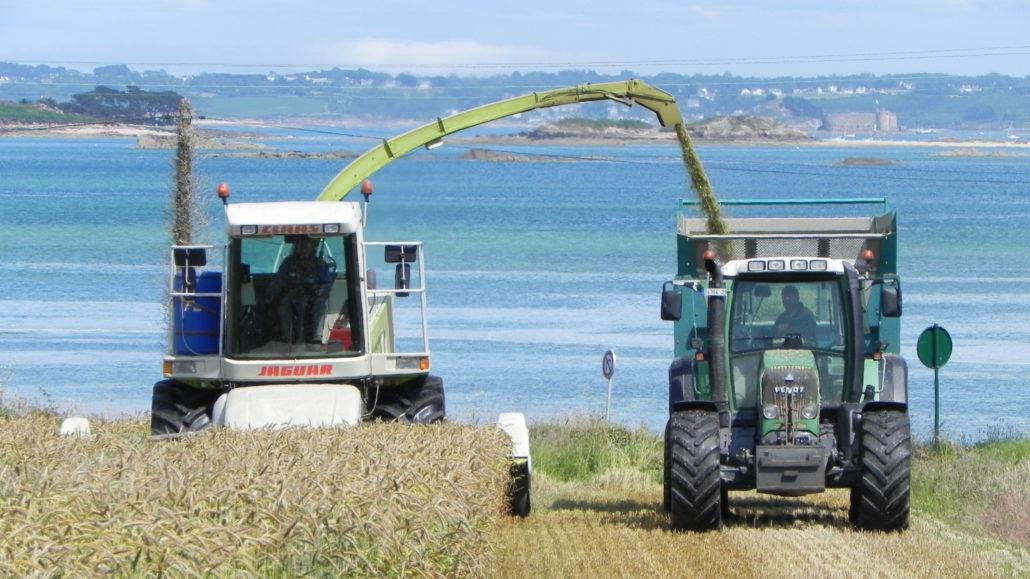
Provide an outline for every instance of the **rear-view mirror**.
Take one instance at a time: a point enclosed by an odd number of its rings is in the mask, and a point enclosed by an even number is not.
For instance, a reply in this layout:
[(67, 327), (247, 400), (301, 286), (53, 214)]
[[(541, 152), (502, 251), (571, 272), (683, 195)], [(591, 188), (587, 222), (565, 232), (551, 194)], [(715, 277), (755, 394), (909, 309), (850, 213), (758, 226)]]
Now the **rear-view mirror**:
[(667, 283), (662, 292), (661, 299), (661, 319), (667, 321), (677, 321), (681, 319), (682, 311), (682, 295), (678, 290), (668, 288), (669, 284)]
[(900, 287), (894, 286), (883, 286), (881, 290), (881, 312), (883, 317), (890, 318), (900, 317), (902, 314), (902, 295)]
[(384, 259), (388, 263), (412, 263), (417, 261), (418, 245), (386, 245)]
[[(398, 263), (395, 272), (395, 289), (401, 290), (410, 288), (411, 265), (407, 263)], [(409, 295), (409, 292), (398, 292), (395, 294), (399, 297), (405, 297)]]
[(198, 267), (202, 267), (206, 265), (206, 252), (205, 248), (189, 247), (179, 247), (173, 249), (173, 257), (175, 265), (179, 267), (189, 266)]

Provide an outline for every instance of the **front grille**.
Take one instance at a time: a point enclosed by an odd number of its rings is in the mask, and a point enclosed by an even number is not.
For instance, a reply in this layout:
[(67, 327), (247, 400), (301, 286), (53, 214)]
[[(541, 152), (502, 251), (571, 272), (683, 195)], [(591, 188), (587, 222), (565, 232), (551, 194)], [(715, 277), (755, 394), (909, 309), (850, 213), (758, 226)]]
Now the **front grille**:
[(783, 436), (780, 440), (785, 444), (797, 444), (798, 428), (802, 420), (802, 409), (807, 406), (815, 409), (819, 409), (818, 398), (819, 386), (818, 375), (812, 367), (792, 365), (780, 365), (766, 369), (762, 377), (762, 406), (775, 405), (778, 419), (782, 426)]

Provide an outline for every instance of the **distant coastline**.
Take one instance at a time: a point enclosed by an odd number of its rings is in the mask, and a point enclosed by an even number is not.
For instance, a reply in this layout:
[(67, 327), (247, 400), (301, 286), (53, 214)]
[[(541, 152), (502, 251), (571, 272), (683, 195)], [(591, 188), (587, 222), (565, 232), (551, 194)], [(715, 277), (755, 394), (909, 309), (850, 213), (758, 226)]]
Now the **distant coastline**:
[[(692, 136), (694, 143), (698, 146), (839, 147), (863, 148), (880, 147), (932, 147), (951, 150), (934, 154), (944, 156), (1030, 156), (1030, 142), (998, 139), (964, 139), (926, 135), (933, 138), (893, 139), (889, 137), (815, 138), (793, 139), (764, 138), (759, 136), (732, 138)], [(175, 147), (174, 130), (150, 126), (108, 123), (64, 125), (27, 124), (0, 123), (0, 138), (133, 138), (140, 148), (170, 149)], [(469, 147), (508, 145), (603, 146), (676, 145), (675, 135), (655, 131), (644, 135), (565, 135), (542, 138), (530, 136), (526, 133), (467, 137), (455, 136), (447, 138), (447, 143)], [(286, 151), (275, 151), (260, 142), (261, 138), (256, 133), (241, 131), (231, 132), (220, 129), (207, 129), (199, 126), (196, 146), (201, 150), (240, 151), (233, 156), (255, 156), (312, 157), (342, 159), (356, 156), (362, 152), (337, 151), (323, 154), (303, 154)], [(489, 160), (488, 156), (479, 155), (478, 159)]]

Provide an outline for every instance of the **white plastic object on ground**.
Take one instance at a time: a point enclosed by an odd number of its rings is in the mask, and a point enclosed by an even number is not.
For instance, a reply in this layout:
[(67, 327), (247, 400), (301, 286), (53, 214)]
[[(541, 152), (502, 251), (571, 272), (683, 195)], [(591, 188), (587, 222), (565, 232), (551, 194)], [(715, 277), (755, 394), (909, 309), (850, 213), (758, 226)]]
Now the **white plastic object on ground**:
[(88, 419), (81, 417), (69, 417), (64, 420), (61, 425), (59, 431), (59, 436), (68, 436), (87, 437), (91, 436), (91, 428)]

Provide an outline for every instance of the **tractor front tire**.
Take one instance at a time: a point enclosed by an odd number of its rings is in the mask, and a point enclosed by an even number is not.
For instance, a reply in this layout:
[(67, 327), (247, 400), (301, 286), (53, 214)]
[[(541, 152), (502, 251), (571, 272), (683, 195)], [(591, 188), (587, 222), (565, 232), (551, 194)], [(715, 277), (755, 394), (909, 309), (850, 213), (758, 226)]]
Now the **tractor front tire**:
[(181, 434), (201, 431), (212, 426), (211, 413), (215, 401), (221, 392), (217, 390), (196, 388), (171, 380), (165, 380), (156, 383), (153, 388), (151, 418), (151, 435)]
[(427, 424), (444, 421), (445, 417), (445, 399), (442, 379), (434, 376), (426, 376), (409, 383), (392, 387), (380, 388), (378, 394), (379, 400), (372, 412), (372, 416), (377, 419), (417, 424)]
[(909, 418), (904, 411), (892, 410), (875, 410), (863, 412), (860, 441), (861, 479), (851, 490), (851, 504), (848, 519), (859, 529), (891, 532), (907, 529), (909, 525), (910, 503), (910, 468), (911, 458)]
[(723, 496), (720, 472), (720, 452), (719, 422), (717, 413), (705, 410), (686, 410), (672, 413), (669, 425), (670, 482), (669, 486), (671, 525), (672, 531), (706, 531), (720, 529), (722, 525), (722, 503)]

